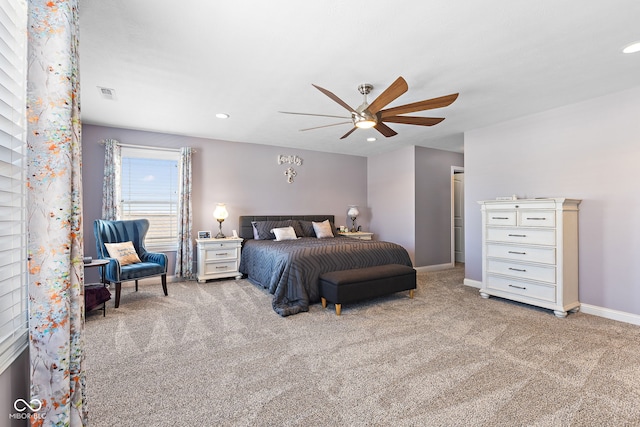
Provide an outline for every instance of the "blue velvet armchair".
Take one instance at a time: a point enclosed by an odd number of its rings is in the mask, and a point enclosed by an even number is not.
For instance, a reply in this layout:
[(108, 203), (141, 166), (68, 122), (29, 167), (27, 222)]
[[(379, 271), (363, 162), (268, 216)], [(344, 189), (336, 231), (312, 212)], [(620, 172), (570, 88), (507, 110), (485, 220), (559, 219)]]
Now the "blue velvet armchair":
[[(111, 261), (105, 267), (105, 277), (108, 282), (115, 283), (116, 288), (115, 303), (115, 308), (119, 307), (121, 292), (121, 282), (135, 280), (135, 290), (138, 291), (138, 280), (144, 278), (155, 276), (160, 276), (164, 295), (168, 295), (166, 280), (168, 261), (166, 254), (149, 252), (145, 249), (144, 240), (149, 228), (149, 222), (146, 218), (136, 220), (94, 220), (94, 230), (98, 258)], [(123, 265), (116, 259), (109, 256), (105, 243), (118, 243), (131, 241), (141, 262), (132, 264)]]

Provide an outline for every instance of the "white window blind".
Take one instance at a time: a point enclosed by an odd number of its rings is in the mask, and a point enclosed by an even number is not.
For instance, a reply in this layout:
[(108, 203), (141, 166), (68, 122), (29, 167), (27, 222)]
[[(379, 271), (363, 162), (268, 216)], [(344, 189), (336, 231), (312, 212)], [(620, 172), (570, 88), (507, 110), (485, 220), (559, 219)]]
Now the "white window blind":
[(163, 251), (176, 250), (178, 241), (178, 212), (179, 152), (174, 150), (142, 148), (123, 145), (121, 149), (121, 175), (122, 219), (134, 219), (145, 218), (149, 220), (150, 227), (145, 240), (145, 245), (148, 250)]
[(26, 137), (26, 83), (27, 9), (26, 0), (7, 0), (0, 2), (0, 372), (5, 371), (27, 346), (28, 340), (26, 241), (25, 209), (26, 205), (25, 169)]

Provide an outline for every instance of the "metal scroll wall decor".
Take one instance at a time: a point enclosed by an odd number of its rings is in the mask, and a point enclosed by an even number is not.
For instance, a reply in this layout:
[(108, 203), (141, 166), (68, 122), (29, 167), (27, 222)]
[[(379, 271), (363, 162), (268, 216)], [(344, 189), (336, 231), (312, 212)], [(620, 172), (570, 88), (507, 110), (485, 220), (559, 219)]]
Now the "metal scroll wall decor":
[[(293, 155), (278, 155), (277, 161), (279, 165), (284, 164), (294, 165), (301, 166), (303, 162), (303, 159), (297, 156)], [(293, 183), (293, 179), (297, 174), (296, 170), (290, 166), (285, 170), (284, 174), (287, 178), (287, 183)]]

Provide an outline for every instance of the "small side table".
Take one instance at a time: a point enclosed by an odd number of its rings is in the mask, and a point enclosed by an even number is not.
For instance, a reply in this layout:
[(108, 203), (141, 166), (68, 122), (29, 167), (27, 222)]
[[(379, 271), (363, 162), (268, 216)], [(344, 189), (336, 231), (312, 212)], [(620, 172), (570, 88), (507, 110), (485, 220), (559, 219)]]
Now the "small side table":
[(368, 232), (358, 231), (356, 232), (338, 232), (339, 235), (362, 240), (372, 240), (373, 232)]
[(242, 277), (238, 270), (240, 265), (241, 255), (242, 238), (227, 237), (229, 238), (222, 238), (196, 239), (198, 259), (197, 260), (197, 279), (199, 283), (203, 283), (210, 279), (226, 278), (233, 277), (237, 279)]
[[(105, 268), (102, 268), (101, 283), (92, 283), (84, 285), (85, 297), (85, 313), (98, 307), (102, 304), (103, 317), (106, 316), (106, 301), (110, 300), (111, 294), (109, 290), (106, 286)], [(83, 264), (85, 268), (99, 267), (103, 267), (110, 263), (108, 260), (100, 259), (95, 259), (88, 263)]]

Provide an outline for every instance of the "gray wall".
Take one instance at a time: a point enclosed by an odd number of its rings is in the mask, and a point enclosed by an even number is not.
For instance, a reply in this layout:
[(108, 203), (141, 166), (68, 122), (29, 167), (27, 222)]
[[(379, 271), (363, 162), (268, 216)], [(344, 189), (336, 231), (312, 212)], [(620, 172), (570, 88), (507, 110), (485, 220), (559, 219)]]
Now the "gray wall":
[(462, 154), (416, 146), (415, 168), (416, 178), (416, 192), (415, 196), (416, 222), (415, 226), (416, 240), (416, 266), (433, 266), (451, 263), (451, 166), (464, 166), (464, 158)]
[(13, 414), (17, 413), (13, 406), (16, 399), (30, 400), (29, 379), (29, 352), (27, 348), (0, 376), (0, 414), (1, 420), (0, 425), (19, 426), (25, 426), (29, 423), (25, 420), (9, 419), (9, 414)]
[(415, 265), (415, 146), (401, 148), (393, 152), (368, 158), (368, 193), (369, 207), (371, 211), (371, 226), (370, 231), (374, 232), (376, 240), (383, 240), (397, 243), (405, 247)]
[(606, 96), (466, 133), (465, 138), (465, 210), (466, 278), (481, 281), (481, 217), (477, 201), (515, 194), (521, 197), (566, 197), (582, 199), (579, 215), (579, 251), (580, 299), (583, 303), (640, 315), (640, 264), (637, 259), (640, 252), (640, 195), (636, 173), (640, 162), (640, 87)]
[[(186, 145), (196, 149), (192, 166), (193, 216), (194, 230), (217, 230), (218, 224), (211, 215), (217, 202), (227, 203), (229, 217), (223, 224), (223, 232), (229, 236), (232, 230), (238, 228), (238, 216), (243, 215), (268, 214), (333, 214), (336, 218), (336, 225), (347, 225), (346, 213), (349, 205), (355, 204), (363, 208), (357, 223), (367, 230), (370, 224), (370, 216), (367, 208), (367, 161), (366, 157), (332, 154), (312, 151), (215, 140), (89, 125), (82, 125), (85, 254), (96, 256), (93, 220), (101, 217), (101, 209), (104, 157), (104, 147), (98, 143), (107, 138), (113, 138), (124, 144), (179, 148)], [(287, 165), (277, 165), (277, 158), (279, 154), (300, 156), (303, 160), (302, 166), (293, 166), (297, 173), (293, 183), (288, 183), (284, 174)], [(175, 253), (169, 253), (172, 274), (175, 261)], [(94, 280), (92, 274), (98, 274), (87, 269), (87, 280)]]
[(412, 146), (369, 158), (368, 183), (368, 196), (371, 213), (371, 229), (378, 239), (399, 243), (407, 249), (416, 267), (440, 265), (451, 262), (451, 166), (463, 166), (463, 154), (415, 146)]

